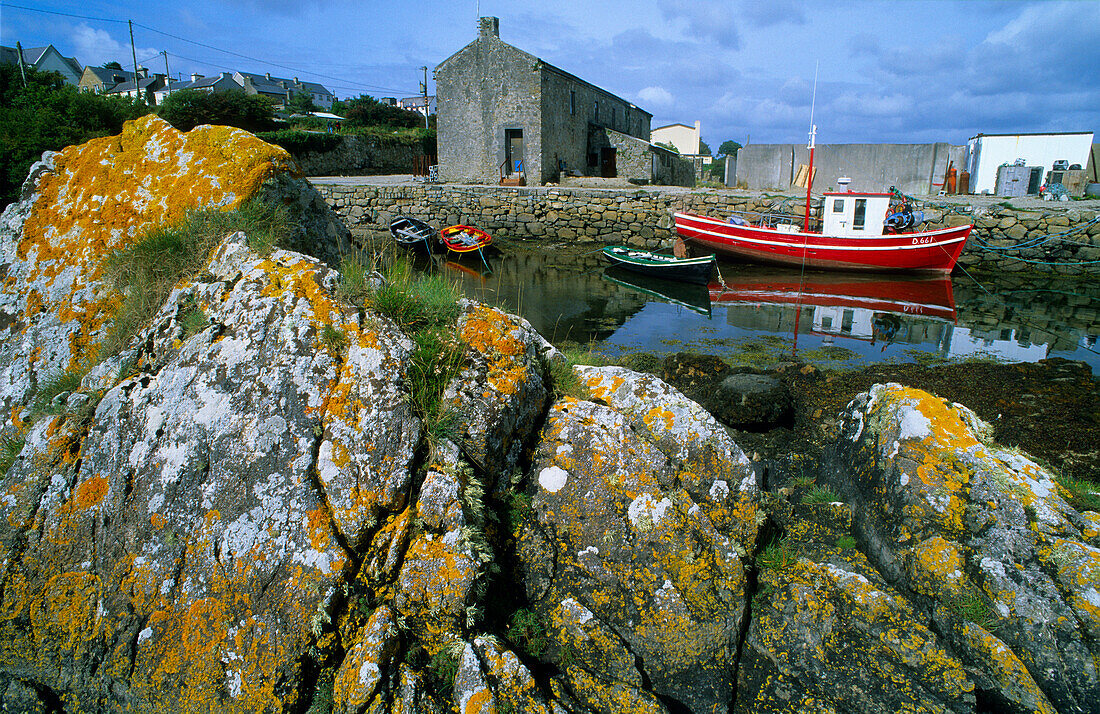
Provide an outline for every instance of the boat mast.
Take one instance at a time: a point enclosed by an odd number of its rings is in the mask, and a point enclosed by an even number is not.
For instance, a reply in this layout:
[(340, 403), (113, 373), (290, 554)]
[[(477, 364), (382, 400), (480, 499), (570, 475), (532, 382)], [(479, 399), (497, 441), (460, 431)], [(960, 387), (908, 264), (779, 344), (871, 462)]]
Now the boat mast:
[(815, 67), (815, 75), (814, 86), (811, 105), (810, 126), (808, 148), (810, 152), (805, 205), (804, 232), (809, 232), (811, 191), (814, 177), (814, 155), (816, 131), (816, 127), (813, 122), (813, 117), (816, 100), (816, 90), (819, 62)]

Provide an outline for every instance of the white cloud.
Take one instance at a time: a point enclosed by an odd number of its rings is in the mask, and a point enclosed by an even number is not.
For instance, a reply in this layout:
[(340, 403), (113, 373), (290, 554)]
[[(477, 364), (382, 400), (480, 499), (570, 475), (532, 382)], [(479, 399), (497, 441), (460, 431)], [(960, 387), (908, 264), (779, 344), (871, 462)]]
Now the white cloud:
[(644, 88), (638, 92), (638, 96), (639, 100), (650, 106), (659, 107), (671, 106), (674, 102), (674, 99), (670, 92), (659, 86), (650, 86)]
[[(74, 54), (83, 65), (98, 66), (111, 61), (117, 61), (125, 68), (132, 70), (133, 54), (131, 47), (116, 40), (105, 30), (95, 29), (81, 22), (72, 32), (72, 42), (75, 49)], [(159, 49), (137, 47), (136, 54), (139, 63), (160, 53)], [(151, 63), (146, 62), (146, 67)]]

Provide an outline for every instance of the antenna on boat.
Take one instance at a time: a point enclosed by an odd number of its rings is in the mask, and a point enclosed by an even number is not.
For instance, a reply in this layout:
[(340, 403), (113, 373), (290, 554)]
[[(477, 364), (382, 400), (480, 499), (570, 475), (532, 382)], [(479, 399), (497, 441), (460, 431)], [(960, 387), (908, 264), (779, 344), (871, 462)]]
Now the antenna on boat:
[(815, 66), (815, 74), (814, 85), (811, 104), (810, 125), (808, 147), (810, 153), (805, 206), (804, 227), (805, 232), (809, 232), (811, 190), (813, 182), (814, 174), (813, 166), (816, 134), (816, 127), (813, 122), (813, 118), (816, 101), (816, 89), (818, 77), (819, 61)]

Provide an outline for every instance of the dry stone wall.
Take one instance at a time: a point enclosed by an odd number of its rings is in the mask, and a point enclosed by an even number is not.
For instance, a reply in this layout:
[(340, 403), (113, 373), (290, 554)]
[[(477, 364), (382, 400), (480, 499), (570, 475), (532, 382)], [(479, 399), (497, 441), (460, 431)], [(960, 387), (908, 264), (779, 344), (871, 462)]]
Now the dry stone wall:
[[(440, 226), (456, 223), (473, 224), (511, 239), (619, 243), (655, 249), (669, 249), (674, 239), (672, 214), (679, 210), (723, 217), (734, 211), (761, 211), (786, 198), (790, 210), (801, 213), (798, 198), (762, 193), (647, 188), (629, 189), (583, 189), (556, 187), (509, 187), (454, 185), (353, 186), (320, 184), (316, 187), (353, 231), (385, 230), (396, 215), (410, 215)], [(1086, 273), (1100, 269), (1100, 214), (1094, 208), (1082, 209), (1060, 204), (1033, 210), (1018, 209), (1000, 204), (991, 207), (963, 205), (924, 209), (927, 228), (932, 229), (973, 222), (976, 227), (959, 262), (963, 268), (1018, 272), (1050, 269), (1062, 273)]]

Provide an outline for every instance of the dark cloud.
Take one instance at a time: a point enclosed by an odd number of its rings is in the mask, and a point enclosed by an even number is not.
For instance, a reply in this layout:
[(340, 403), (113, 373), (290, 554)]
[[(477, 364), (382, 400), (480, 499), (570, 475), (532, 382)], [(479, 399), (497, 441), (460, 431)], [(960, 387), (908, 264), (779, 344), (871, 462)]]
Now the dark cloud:
[(732, 3), (713, 0), (669, 0), (662, 8), (663, 15), (673, 24), (682, 24), (687, 36), (711, 41), (723, 48), (734, 50), (740, 49), (741, 42), (737, 24), (737, 9)]
[(801, 25), (807, 22), (802, 3), (797, 0), (745, 0), (741, 7), (741, 14), (748, 23), (758, 27), (766, 27), (783, 24)]

